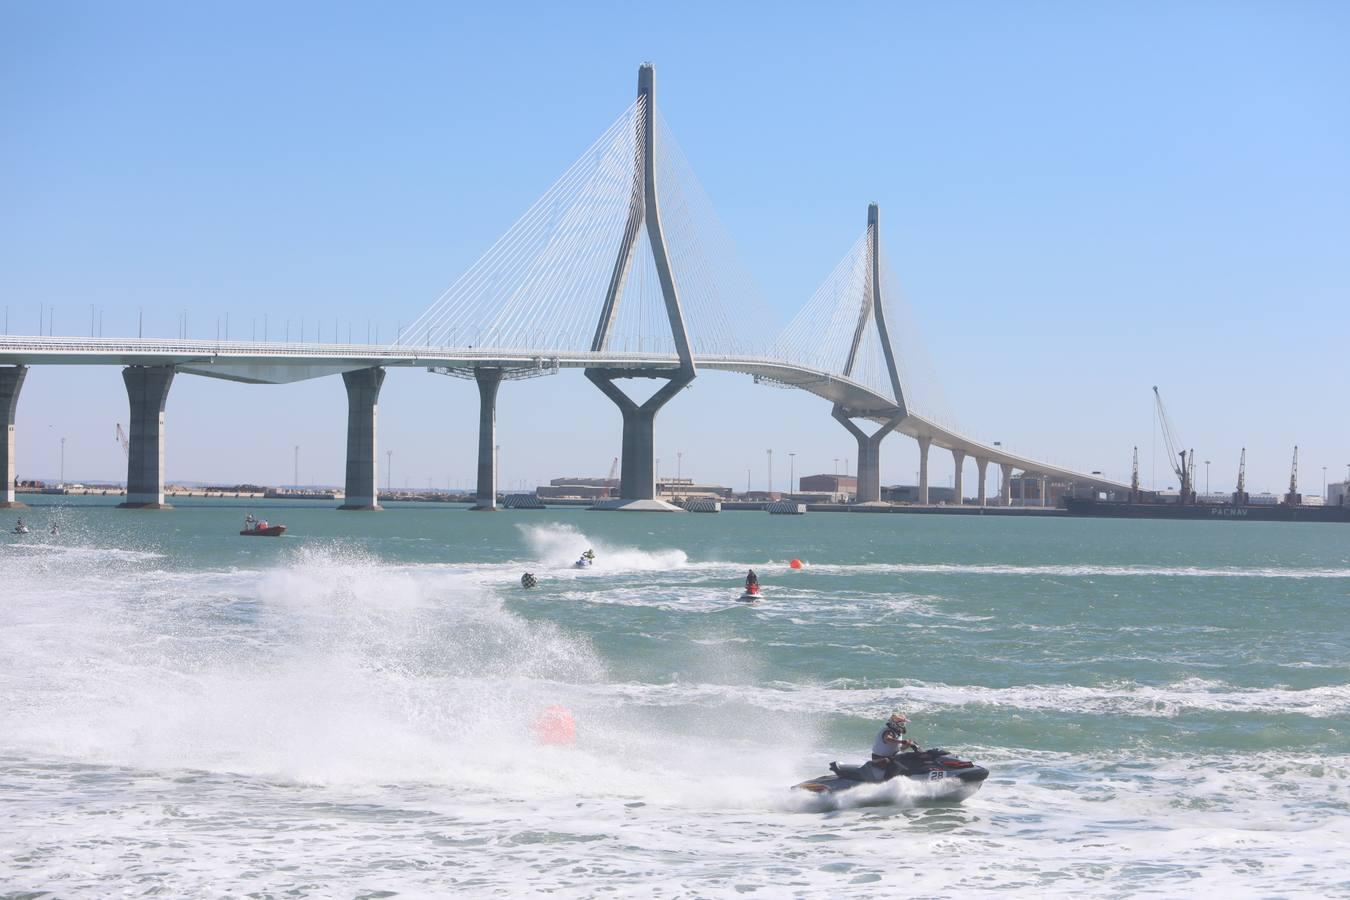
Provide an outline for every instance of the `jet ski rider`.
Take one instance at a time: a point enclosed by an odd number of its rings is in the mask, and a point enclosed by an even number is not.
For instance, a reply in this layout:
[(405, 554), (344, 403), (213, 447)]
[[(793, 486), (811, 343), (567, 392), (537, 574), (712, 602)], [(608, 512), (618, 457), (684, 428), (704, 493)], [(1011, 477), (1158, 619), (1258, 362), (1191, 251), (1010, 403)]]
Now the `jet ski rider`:
[(745, 589), (747, 593), (756, 593), (758, 589), (759, 583), (757, 575), (753, 569), (749, 569), (745, 582)]
[(903, 713), (895, 712), (889, 718), (875, 739), (871, 754), (871, 764), (885, 772), (895, 765), (895, 757), (902, 752), (918, 749), (918, 745), (905, 737), (907, 722), (907, 718)]

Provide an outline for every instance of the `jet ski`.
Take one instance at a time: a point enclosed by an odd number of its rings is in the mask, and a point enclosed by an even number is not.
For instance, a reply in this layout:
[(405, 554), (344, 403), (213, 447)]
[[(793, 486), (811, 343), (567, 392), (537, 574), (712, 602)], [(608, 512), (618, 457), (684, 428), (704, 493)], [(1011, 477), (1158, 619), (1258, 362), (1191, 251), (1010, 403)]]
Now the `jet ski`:
[(878, 785), (900, 778), (913, 782), (914, 793), (923, 799), (960, 802), (976, 793), (990, 773), (986, 768), (962, 759), (940, 748), (898, 754), (891, 765), (884, 768), (870, 764), (852, 766), (830, 763), (831, 773), (793, 786), (793, 790), (802, 790), (829, 798), (869, 785)]
[(737, 599), (741, 602), (753, 603), (759, 601), (762, 597), (758, 583), (752, 583), (746, 587), (745, 592)]
[(19, 522), (13, 530), (12, 533), (17, 534), (26, 534), (30, 533), (30, 529), (25, 523)]
[(592, 559), (582, 556), (573, 564), (573, 568), (580, 569), (584, 569), (589, 568), (592, 564)]

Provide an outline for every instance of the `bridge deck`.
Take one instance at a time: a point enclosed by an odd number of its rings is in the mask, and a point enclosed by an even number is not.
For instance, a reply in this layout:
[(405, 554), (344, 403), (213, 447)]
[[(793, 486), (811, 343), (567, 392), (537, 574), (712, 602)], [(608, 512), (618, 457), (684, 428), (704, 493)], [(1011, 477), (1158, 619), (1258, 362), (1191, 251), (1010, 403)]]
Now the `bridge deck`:
[[(679, 368), (677, 356), (647, 353), (529, 350), (394, 345), (370, 345), (108, 338), (26, 337), (0, 336), (0, 365), (61, 365), (174, 366), (179, 372), (248, 383), (288, 383), (372, 367), (494, 367), (546, 370), (589, 367), (622, 368), (655, 372)], [(853, 380), (766, 356), (694, 355), (697, 367), (743, 374), (768, 382), (803, 390), (880, 422), (888, 421), (896, 412), (894, 402)], [(915, 438), (925, 437), (937, 446), (1029, 472), (1105, 490), (1126, 490), (1127, 485), (1026, 457), (969, 438), (919, 414), (910, 413), (895, 430)]]

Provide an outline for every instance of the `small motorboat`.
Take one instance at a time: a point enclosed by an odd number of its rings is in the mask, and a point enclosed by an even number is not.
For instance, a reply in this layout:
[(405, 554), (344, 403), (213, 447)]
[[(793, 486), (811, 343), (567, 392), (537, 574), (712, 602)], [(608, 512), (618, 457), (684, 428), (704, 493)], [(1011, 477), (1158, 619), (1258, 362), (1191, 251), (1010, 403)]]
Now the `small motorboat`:
[(260, 523), (259, 525), (241, 530), (240, 536), (260, 536), (275, 537), (280, 536), (286, 531), (286, 526), (282, 525), (271, 525), (264, 523)]
[(249, 514), (245, 521), (244, 528), (240, 532), (240, 536), (256, 536), (277, 537), (282, 535), (286, 530), (286, 526), (269, 524), (266, 520), (256, 518)]

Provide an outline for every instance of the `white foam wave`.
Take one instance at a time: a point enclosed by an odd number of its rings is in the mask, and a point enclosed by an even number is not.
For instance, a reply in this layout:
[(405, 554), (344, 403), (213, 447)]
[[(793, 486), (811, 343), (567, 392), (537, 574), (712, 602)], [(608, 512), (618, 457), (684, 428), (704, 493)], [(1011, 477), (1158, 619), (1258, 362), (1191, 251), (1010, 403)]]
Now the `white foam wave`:
[(1063, 685), (1029, 685), (1002, 687), (916, 683), (893, 687), (867, 687), (845, 681), (813, 686), (781, 682), (754, 684), (729, 684), (677, 682), (657, 684), (635, 682), (593, 685), (592, 690), (608, 693), (625, 702), (659, 706), (698, 705), (747, 705), (769, 710), (809, 712), (815, 714), (841, 713), (862, 718), (884, 718), (898, 706), (923, 711), (969, 706), (984, 706), (1081, 714), (1174, 717), (1191, 710), (1271, 714), (1294, 714), (1317, 718), (1350, 715), (1350, 684), (1298, 689), (1270, 688), (1239, 688), (1200, 679), (1189, 679), (1160, 687), (1129, 682), (1095, 686)]
[(838, 574), (930, 574), (1007, 576), (1012, 575), (1071, 577), (1136, 577), (1350, 579), (1350, 568), (1241, 567), (1161, 566), (1126, 566), (1073, 564), (1051, 565), (975, 564), (902, 563), (828, 564), (816, 563), (807, 568), (823, 573)]
[[(677, 549), (646, 551), (620, 545), (613, 545), (599, 539), (589, 537), (571, 524), (550, 523), (537, 525), (518, 525), (536, 558), (548, 568), (575, 571), (579, 574), (632, 571), (667, 571), (685, 566), (688, 562), (687, 553)], [(593, 568), (588, 570), (571, 570), (572, 565), (586, 549), (593, 549), (597, 555)]]
[[(678, 759), (670, 757), (671, 725), (652, 707), (621, 708), (592, 686), (606, 681), (605, 665), (589, 642), (546, 621), (531, 621), (510, 613), (482, 584), (482, 572), (446, 567), (390, 567), (359, 551), (310, 545), (296, 550), (283, 564), (256, 572), (144, 573), (133, 593), (105, 590), (101, 578), (62, 580), (62, 589), (0, 610), (0, 752), (158, 771), (190, 769), (332, 785), (372, 786), (394, 782), (446, 784), (514, 798), (585, 794), (642, 795), (675, 805), (693, 803), (705, 789), (762, 807), (764, 787), (792, 777), (786, 757), (765, 766), (765, 778), (747, 792), (742, 774), (708, 774), (744, 742), (741, 728), (770, 727), (775, 715), (704, 716), (681, 739)], [(558, 702), (574, 710), (579, 732), (575, 747), (541, 748), (532, 737), (532, 725), (543, 709)], [(722, 678), (756, 663), (732, 642), (708, 645), (705, 657), (685, 660), (690, 670)], [(808, 743), (812, 729), (803, 724), (794, 741)]]

